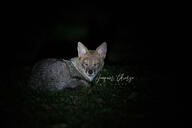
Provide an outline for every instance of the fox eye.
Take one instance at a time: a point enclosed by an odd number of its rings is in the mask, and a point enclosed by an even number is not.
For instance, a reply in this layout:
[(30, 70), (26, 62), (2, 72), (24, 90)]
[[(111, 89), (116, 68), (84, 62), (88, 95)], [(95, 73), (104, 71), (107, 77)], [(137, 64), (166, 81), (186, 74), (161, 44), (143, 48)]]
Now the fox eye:
[(97, 66), (99, 64), (94, 64), (94, 66)]

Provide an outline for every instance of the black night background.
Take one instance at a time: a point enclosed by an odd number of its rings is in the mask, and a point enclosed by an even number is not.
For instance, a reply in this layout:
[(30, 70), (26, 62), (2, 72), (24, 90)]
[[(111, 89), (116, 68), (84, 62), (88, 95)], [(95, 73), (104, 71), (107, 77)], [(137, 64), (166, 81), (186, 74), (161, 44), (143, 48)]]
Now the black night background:
[[(7, 9), (4, 20), (3, 27), (3, 40), (1, 40), (0, 52), (1, 62), (0, 85), (0, 110), (1, 124), (7, 127), (52, 127), (56, 128), (85, 127), (124, 127), (129, 126), (130, 121), (139, 121), (144, 120), (147, 122), (151, 120), (156, 121), (169, 119), (171, 117), (177, 119), (177, 115), (182, 114), (178, 112), (176, 114), (170, 106), (177, 106), (180, 104), (175, 100), (179, 97), (173, 99), (165, 98), (168, 94), (163, 91), (169, 83), (168, 76), (172, 70), (170, 62), (174, 57), (170, 51), (171, 42), (168, 38), (171, 25), (165, 24), (169, 22), (162, 18), (160, 14), (155, 12), (150, 14), (142, 12), (136, 14), (134, 10), (129, 10), (124, 7), (114, 8), (98, 7), (91, 5), (85, 5), (83, 6), (65, 6), (61, 8), (21, 8)], [(80, 41), (90, 49), (94, 49), (103, 42), (107, 42), (108, 48), (104, 69), (101, 73), (105, 76), (115, 74), (124, 73), (135, 78), (131, 83), (118, 83), (121, 85), (115, 85), (109, 82), (97, 86), (97, 82), (92, 82), (96, 85), (91, 88), (80, 88), (72, 90), (66, 90), (59, 92), (38, 92), (27, 87), (27, 81), (30, 75), (30, 72), (33, 66), (37, 61), (47, 58), (60, 58), (69, 59), (77, 56), (77, 42)]]

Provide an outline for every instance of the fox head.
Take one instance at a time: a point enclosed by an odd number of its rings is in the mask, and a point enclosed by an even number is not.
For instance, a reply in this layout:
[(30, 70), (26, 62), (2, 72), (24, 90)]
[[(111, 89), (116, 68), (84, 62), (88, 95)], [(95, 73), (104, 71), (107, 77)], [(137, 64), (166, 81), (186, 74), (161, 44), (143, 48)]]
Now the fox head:
[(104, 60), (106, 56), (107, 48), (107, 43), (103, 42), (100, 46), (95, 49), (97, 50), (89, 50), (80, 42), (78, 42), (77, 51), (78, 49), (78, 56), (81, 73), (83, 73), (83, 75), (87, 77), (91, 82), (93, 79), (103, 67), (104, 65)]

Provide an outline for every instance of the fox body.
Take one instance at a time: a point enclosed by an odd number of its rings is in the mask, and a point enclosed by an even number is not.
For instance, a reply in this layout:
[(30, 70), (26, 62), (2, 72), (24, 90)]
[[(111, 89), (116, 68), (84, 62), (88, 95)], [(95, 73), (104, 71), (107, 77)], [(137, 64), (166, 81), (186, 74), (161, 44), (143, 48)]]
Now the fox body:
[(37, 63), (33, 68), (31, 76), (29, 81), (29, 85), (33, 88), (37, 88), (45, 90), (50, 90), (52, 91), (57, 90), (61, 90), (67, 88), (74, 88), (78, 86), (81, 86), (90, 87), (91, 83), (91, 82), (102, 68), (103, 68), (104, 64), (104, 60), (106, 56), (107, 49), (107, 45), (106, 43), (102, 43), (96, 50), (88, 50), (82, 43), (78, 42), (77, 51), (78, 49), (78, 57), (73, 58), (69, 60), (60, 59), (49, 59), (43, 60)]

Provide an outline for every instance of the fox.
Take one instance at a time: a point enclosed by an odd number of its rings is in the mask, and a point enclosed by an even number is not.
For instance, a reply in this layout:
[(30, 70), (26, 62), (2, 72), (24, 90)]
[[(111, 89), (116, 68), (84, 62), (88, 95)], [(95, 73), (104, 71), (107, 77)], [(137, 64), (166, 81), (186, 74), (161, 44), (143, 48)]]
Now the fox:
[(52, 58), (47, 59), (37, 62), (32, 69), (31, 75), (29, 80), (29, 84), (32, 88), (36, 89), (53, 91), (62, 90), (69, 88), (75, 88), (80, 86), (87, 87), (91, 87), (92, 83), (91, 83), (93, 80), (102, 69), (104, 65), (104, 61), (106, 57), (107, 49), (107, 44), (108, 43), (104, 42), (95, 49), (97, 50), (88, 50), (88, 49), (83, 43), (79, 42), (78, 42), (77, 46), (78, 56), (70, 59), (69, 60)]

